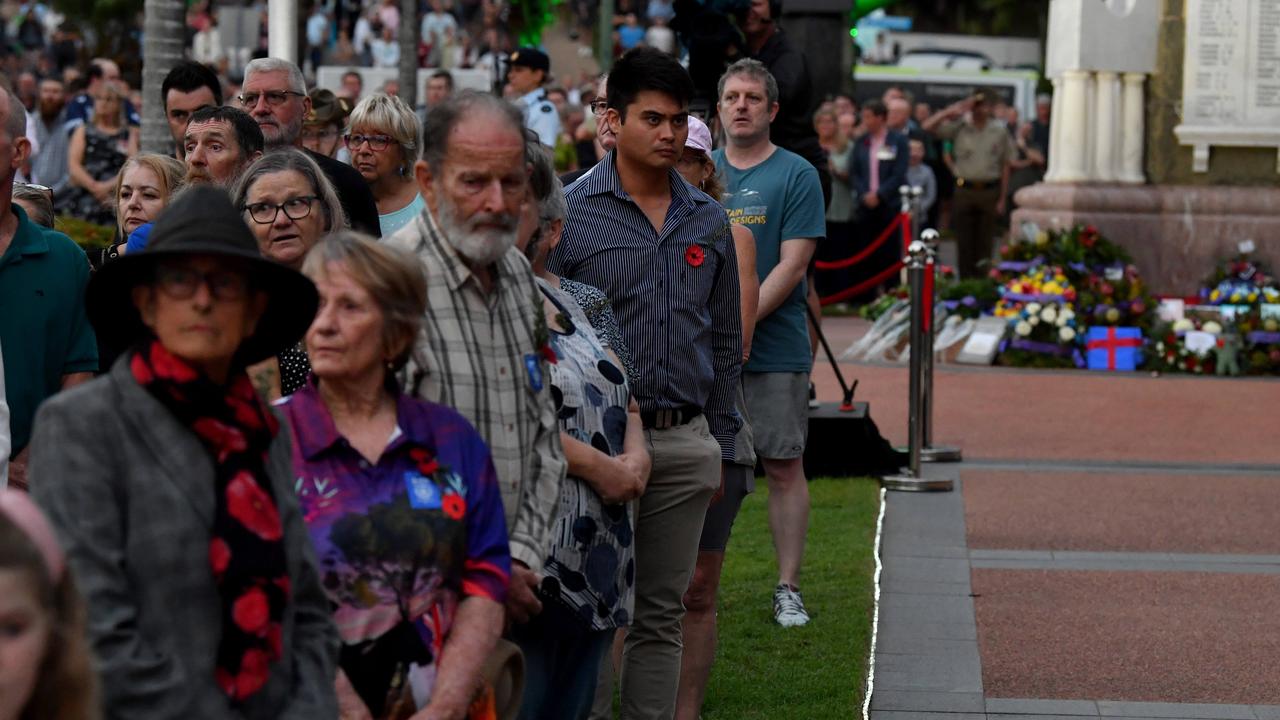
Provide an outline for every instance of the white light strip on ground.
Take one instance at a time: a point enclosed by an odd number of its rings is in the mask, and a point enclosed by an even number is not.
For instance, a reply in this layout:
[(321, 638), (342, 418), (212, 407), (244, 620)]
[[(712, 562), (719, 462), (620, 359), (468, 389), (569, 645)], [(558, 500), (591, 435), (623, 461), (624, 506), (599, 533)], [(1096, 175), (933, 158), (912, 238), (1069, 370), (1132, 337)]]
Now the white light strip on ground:
[(881, 546), (886, 504), (886, 489), (880, 488), (880, 504), (876, 528), (873, 554), (875, 565), (875, 569), (873, 577), (873, 612), (867, 676), (862, 714), (863, 720), (870, 720), (870, 710), (874, 685), (875, 664), (880, 606), (881, 587), (880, 583), (883, 567), (881, 559)]

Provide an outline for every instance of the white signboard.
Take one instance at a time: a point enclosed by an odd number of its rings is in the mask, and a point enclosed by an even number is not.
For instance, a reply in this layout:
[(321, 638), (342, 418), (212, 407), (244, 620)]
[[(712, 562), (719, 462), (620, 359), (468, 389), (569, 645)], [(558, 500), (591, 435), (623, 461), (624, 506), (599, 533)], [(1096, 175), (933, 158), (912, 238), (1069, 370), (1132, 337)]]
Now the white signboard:
[[(1280, 3), (1275, 0), (1187, 0), (1183, 78), (1182, 124), (1174, 130), (1181, 143), (1193, 146), (1193, 169), (1197, 172), (1208, 172), (1210, 146), (1280, 147)], [(1276, 169), (1280, 172), (1279, 154)]]

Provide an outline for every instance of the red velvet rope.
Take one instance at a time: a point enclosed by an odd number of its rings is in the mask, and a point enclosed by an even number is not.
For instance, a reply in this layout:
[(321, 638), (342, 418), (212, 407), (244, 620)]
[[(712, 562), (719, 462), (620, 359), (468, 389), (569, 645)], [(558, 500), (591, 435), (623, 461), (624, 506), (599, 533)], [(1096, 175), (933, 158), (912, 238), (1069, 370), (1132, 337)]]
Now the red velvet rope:
[(846, 268), (861, 262), (873, 253), (903, 224), (905, 215), (899, 214), (873, 243), (852, 257), (837, 261), (815, 261), (815, 267), (820, 270), (834, 270)]
[(820, 298), (820, 304), (825, 306), (851, 298), (873, 288), (898, 273), (904, 266), (903, 261), (897, 261), (883, 272), (859, 284), (826, 297)]

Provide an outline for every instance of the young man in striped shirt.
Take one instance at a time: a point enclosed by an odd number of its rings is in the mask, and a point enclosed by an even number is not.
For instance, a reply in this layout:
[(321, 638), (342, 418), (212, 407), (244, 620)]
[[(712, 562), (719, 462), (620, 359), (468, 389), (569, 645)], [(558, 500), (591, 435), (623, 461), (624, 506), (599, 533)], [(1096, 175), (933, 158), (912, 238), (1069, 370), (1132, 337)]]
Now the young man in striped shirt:
[(622, 718), (668, 719), (673, 717), (681, 657), (682, 597), (690, 582), (707, 505), (721, 484), (722, 462), (732, 462), (738, 421), (733, 403), (741, 367), (741, 338), (736, 257), (727, 219), (722, 206), (684, 181), (675, 168), (687, 139), (688, 106), (694, 88), (687, 72), (670, 56), (649, 47), (629, 51), (612, 69), (608, 82), (608, 107), (602, 119), (616, 135), (616, 149), (566, 191), (568, 214), (563, 239), (553, 252), (548, 267), (557, 274), (598, 287), (609, 296), (637, 368), (631, 384), (645, 425), (652, 468), (647, 488), (638, 503), (636, 527), (636, 599), (634, 619), (625, 641), (622, 675)]

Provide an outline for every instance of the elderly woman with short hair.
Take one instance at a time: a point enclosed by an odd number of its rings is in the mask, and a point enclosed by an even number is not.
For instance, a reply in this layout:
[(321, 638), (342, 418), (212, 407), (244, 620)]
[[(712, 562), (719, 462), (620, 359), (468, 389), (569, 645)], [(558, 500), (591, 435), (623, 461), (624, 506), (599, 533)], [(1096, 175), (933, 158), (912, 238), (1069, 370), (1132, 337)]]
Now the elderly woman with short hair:
[(349, 130), (343, 141), (351, 154), (351, 163), (369, 184), (378, 208), (381, 232), (384, 239), (411, 222), (426, 208), (414, 175), (414, 167), (420, 155), (421, 125), (415, 112), (400, 97), (377, 93), (362, 99), (349, 116)]
[(333, 685), (337, 637), (295, 491), (288, 437), (276, 415), (257, 397), (246, 374), (246, 365), (274, 354), (301, 336), (316, 311), (316, 287), (298, 272), (263, 259), (239, 215), (222, 191), (203, 185), (180, 195), (158, 218), (149, 247), (108, 264), (88, 284), (86, 305), (96, 331), (114, 346), (132, 347), (104, 376), (47, 400), (36, 417), (29, 469), (30, 491), (56, 529), (88, 608), (88, 631), (101, 677), (104, 717), (292, 719), (333, 718), (338, 710)]
[(448, 718), (463, 718), (481, 681), (482, 665), (498, 641), (511, 566), (501, 497), (489, 450), (475, 429), (454, 410), (404, 395), (392, 375), (406, 363), (426, 308), (426, 280), (419, 263), (405, 253), (346, 230), (323, 239), (307, 258), (303, 271), (317, 283), (320, 305), (305, 340), (314, 373), (305, 386), (280, 405), (291, 423), (297, 491), (322, 568), (342, 642), (337, 689), (343, 717), (395, 717)]
[[(347, 227), (347, 220), (332, 185), (316, 163), (302, 151), (287, 147), (262, 156), (248, 167), (233, 188), (233, 200), (256, 239), (260, 250), (265, 257), (295, 270), (301, 270), (308, 253), (325, 234)], [(271, 399), (290, 394), (302, 386), (310, 370), (305, 351), (300, 343), (252, 369), (250, 373), (260, 392)]]

